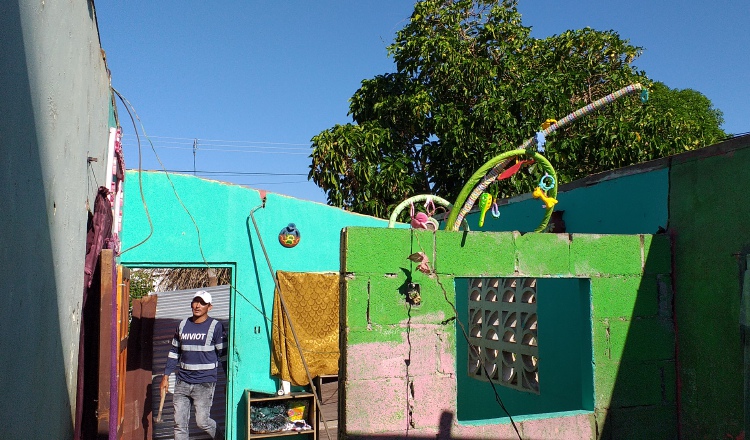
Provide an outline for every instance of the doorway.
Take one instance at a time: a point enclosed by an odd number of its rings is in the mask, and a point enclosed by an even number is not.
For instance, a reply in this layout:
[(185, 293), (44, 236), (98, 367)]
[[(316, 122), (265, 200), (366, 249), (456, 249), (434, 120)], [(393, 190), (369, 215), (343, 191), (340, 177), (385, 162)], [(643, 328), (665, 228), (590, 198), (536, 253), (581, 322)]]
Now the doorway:
[[(128, 349), (125, 414), (122, 440), (172, 439), (174, 418), (171, 392), (174, 388), (174, 374), (170, 379), (170, 390), (163, 405), (162, 421), (156, 422), (161, 398), (159, 388), (172, 338), (180, 321), (192, 315), (190, 304), (197, 290), (205, 290), (211, 294), (213, 307), (209, 315), (221, 321), (228, 336), (230, 321), (230, 294), (235, 275), (234, 266), (222, 265), (213, 270), (202, 267), (189, 266), (178, 268), (149, 268), (132, 270), (135, 281), (131, 280), (132, 304), (131, 310), (130, 333), (127, 343)], [(225, 426), (227, 399), (227, 379), (223, 369), (219, 368), (218, 379), (210, 415), (224, 431)], [(201, 439), (209, 438), (196, 426), (194, 412), (191, 412), (190, 427), (190, 438)], [(180, 277), (185, 276), (185, 272), (196, 272), (197, 276), (189, 273), (179, 284), (168, 283), (164, 281), (169, 272)]]

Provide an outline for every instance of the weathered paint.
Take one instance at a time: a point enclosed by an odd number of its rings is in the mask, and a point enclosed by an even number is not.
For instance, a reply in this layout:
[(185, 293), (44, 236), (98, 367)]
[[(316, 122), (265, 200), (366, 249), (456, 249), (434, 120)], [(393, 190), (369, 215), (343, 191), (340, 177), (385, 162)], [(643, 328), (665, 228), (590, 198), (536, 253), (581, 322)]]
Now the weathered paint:
[[(0, 346), (0, 368), (5, 378), (2, 388), (4, 396), (20, 396), (0, 400), (0, 412), (7, 421), (1, 437), (20, 439), (44, 438), (67, 439), (73, 437), (82, 300), (88, 200), (92, 210), (98, 185), (104, 183), (111, 96), (108, 73), (101, 51), (92, 2), (34, 2), (10, 0), (0, 4), (0, 243), (0, 290), (3, 306), (0, 310), (0, 326), (3, 336)], [(96, 158), (96, 162), (87, 162), (88, 157)]]
[(750, 205), (747, 200), (746, 178), (750, 164), (750, 137), (734, 140), (732, 149), (713, 151), (711, 155), (674, 160), (671, 173), (670, 224), (674, 238), (675, 310), (679, 333), (679, 355), (681, 387), (681, 431), (683, 438), (738, 438), (744, 428), (743, 395), (743, 356), (739, 325), (741, 278), (745, 269), (744, 258), (750, 251)]
[[(655, 170), (648, 168), (608, 173), (607, 179), (600, 180), (591, 186), (582, 185), (577, 182), (567, 185), (561, 185), (557, 197), (558, 203), (555, 207), (555, 211), (565, 211), (563, 217), (567, 232), (593, 234), (654, 234), (661, 227), (666, 229), (668, 218), (669, 169), (665, 166)], [(527, 194), (510, 199), (507, 204), (499, 206), (500, 218), (487, 216), (482, 231), (532, 231), (537, 227), (544, 214), (541, 202)], [(466, 218), (471, 228), (478, 230), (478, 213), (474, 212)]]
[[(386, 230), (366, 228), (346, 228), (344, 264), (348, 273), (344, 309), (344, 335), (345, 395), (342, 422), (348, 438), (426, 436), (445, 438), (511, 438), (515, 435), (510, 425), (497, 417), (468, 423), (461, 421), (460, 392), (463, 370), (457, 358), (467, 351), (463, 336), (453, 319), (458, 285), (456, 278), (477, 276), (538, 277), (542, 285), (555, 286), (555, 282), (572, 283), (564, 289), (585, 300), (570, 306), (578, 311), (578, 324), (588, 327), (588, 334), (578, 336), (585, 341), (567, 368), (568, 373), (594, 365), (593, 388), (591, 374), (579, 376), (580, 410), (563, 410), (535, 420), (520, 415), (518, 425), (524, 438), (582, 439), (603, 435), (617, 439), (633, 428), (617, 422), (635, 406), (651, 409), (652, 416), (638, 414), (650, 424), (659, 425), (658, 435), (644, 434), (646, 438), (663, 438), (676, 417), (674, 377), (674, 340), (669, 316), (660, 316), (662, 290), (654, 286), (669, 276), (669, 240), (663, 236), (633, 236), (500, 233)], [(405, 256), (423, 249), (438, 271), (430, 277), (419, 272)], [(420, 284), (422, 304), (416, 308), (406, 305), (404, 287), (409, 280)], [(628, 393), (620, 384), (620, 378), (638, 380), (635, 390)]]
[[(750, 136), (742, 136), (712, 146), (652, 162), (605, 173), (561, 186), (556, 209), (563, 210), (567, 232), (585, 233), (648, 233), (664, 227), (674, 239), (673, 251), (668, 240), (651, 240), (644, 235), (644, 253), (656, 255), (673, 254), (674, 274), (670, 277), (656, 275), (668, 273), (667, 264), (673, 264), (668, 258), (650, 258), (644, 263), (644, 279), (625, 275), (609, 280), (591, 279), (596, 292), (598, 283), (617, 290), (616, 300), (601, 303), (594, 295), (594, 313), (610, 315), (595, 317), (595, 343), (603, 345), (608, 356), (598, 359), (599, 365), (611, 362), (610, 356), (621, 359), (623, 368), (597, 371), (597, 380), (615, 387), (613, 403), (626, 406), (639, 402), (660, 402), (680, 407), (680, 435), (684, 438), (737, 438), (744, 432), (743, 407), (750, 407), (747, 396), (743, 396), (743, 369), (740, 333), (738, 329), (740, 278), (746, 269), (742, 259), (750, 250), (750, 232), (746, 226), (749, 210), (742, 178), (747, 174), (750, 152)], [(675, 414), (665, 406), (660, 410), (633, 408), (596, 412), (603, 436), (609, 438), (613, 432), (622, 432), (622, 437), (639, 436), (638, 425), (654, 411), (663, 413), (664, 424), (653, 426), (654, 437), (675, 437)], [(638, 360), (639, 353), (651, 351), (649, 332), (665, 335), (674, 334), (673, 305), (678, 336), (678, 364), (674, 359), (656, 360), (643, 366), (665, 377), (663, 389), (643, 384), (630, 367), (631, 357)], [(509, 200), (508, 204), (500, 207), (502, 214), (499, 220), (487, 219), (486, 230), (533, 229), (542, 213), (538, 202), (524, 195)], [(624, 295), (621, 284), (641, 284), (644, 295)], [(631, 313), (637, 326), (619, 322)], [(628, 331), (628, 339), (617, 342), (612, 337)], [(679, 403), (673, 398), (680, 383)], [(549, 273), (559, 271), (560, 262)], [(475, 213), (469, 223), (476, 224)]]
[[(215, 265), (232, 267), (234, 284), (231, 301), (228, 408), (227, 413), (228, 438), (243, 438), (246, 414), (243, 399), (245, 389), (260, 392), (274, 393), (278, 388), (276, 380), (270, 377), (270, 344), (274, 283), (261, 243), (249, 214), (255, 207), (254, 215), (273, 270), (300, 272), (339, 272), (341, 228), (351, 225), (385, 227), (386, 221), (351, 213), (332, 207), (268, 192), (265, 207), (261, 207), (261, 199), (257, 190), (184, 175), (171, 175), (169, 181), (164, 173), (127, 171), (122, 239), (124, 251), (149, 236), (150, 229), (140, 196), (139, 176), (153, 226), (153, 234), (145, 243), (125, 252), (121, 258), (122, 264), (130, 266), (170, 267)], [(278, 233), (290, 223), (295, 223), (301, 234), (301, 241), (293, 248), (283, 247), (278, 240)], [(256, 326), (262, 328), (260, 335), (253, 331)]]

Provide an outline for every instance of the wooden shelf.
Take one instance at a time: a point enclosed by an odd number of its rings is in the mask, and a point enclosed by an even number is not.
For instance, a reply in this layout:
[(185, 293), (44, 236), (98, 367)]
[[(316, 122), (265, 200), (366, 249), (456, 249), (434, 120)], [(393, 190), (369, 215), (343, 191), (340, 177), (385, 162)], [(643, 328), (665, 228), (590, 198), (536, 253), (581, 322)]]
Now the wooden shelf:
[[(250, 390), (246, 390), (247, 412), (247, 439), (255, 438), (253, 439), (307, 435), (311, 436), (311, 440), (317, 440), (317, 433), (316, 429), (317, 413), (316, 400), (314, 394), (307, 392), (295, 392), (284, 395), (270, 395), (257, 393), (253, 394)], [(252, 432), (251, 420), (251, 408), (259, 403), (267, 403), (274, 402), (279, 403), (290, 400), (303, 400), (307, 402), (307, 414), (305, 418), (306, 423), (313, 428), (311, 430), (297, 431), (292, 430), (266, 433), (256, 433)]]

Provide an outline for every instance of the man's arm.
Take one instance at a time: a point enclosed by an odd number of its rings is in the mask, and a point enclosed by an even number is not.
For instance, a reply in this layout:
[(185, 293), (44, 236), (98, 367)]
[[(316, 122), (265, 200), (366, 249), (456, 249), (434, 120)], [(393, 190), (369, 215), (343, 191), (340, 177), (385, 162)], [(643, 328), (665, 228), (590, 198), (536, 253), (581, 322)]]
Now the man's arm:
[(214, 341), (215, 349), (219, 361), (226, 376), (227, 370), (227, 348), (228, 344), (226, 331), (221, 321), (217, 321), (217, 324), (214, 331)]
[(178, 364), (179, 356), (180, 343), (179, 326), (172, 340), (170, 349), (166, 363), (164, 374), (162, 380), (160, 384), (160, 388), (168, 388), (169, 382), (168, 378), (170, 374), (176, 370)]

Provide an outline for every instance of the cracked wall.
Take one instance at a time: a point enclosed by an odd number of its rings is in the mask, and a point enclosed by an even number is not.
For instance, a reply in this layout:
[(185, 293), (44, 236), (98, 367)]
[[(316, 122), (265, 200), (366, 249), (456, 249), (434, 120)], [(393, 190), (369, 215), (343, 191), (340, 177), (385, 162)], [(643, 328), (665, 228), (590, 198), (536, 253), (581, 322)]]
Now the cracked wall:
[[(520, 234), (516, 232), (436, 232), (388, 229), (346, 228), (342, 243), (346, 276), (345, 293), (342, 297), (342, 380), (344, 391), (341, 424), (347, 438), (516, 438), (512, 425), (502, 421), (499, 407), (497, 420), (469, 424), (457, 421), (457, 375), (464, 373), (456, 370), (457, 329), (452, 306), (456, 300), (455, 277), (496, 277), (583, 278), (591, 280), (592, 325), (595, 409), (575, 414), (549, 414), (547, 418), (526, 419), (516, 423), (522, 438), (625, 438), (636, 427), (624, 421), (635, 417), (656, 428), (640, 438), (663, 438), (671, 436), (676, 425), (673, 322), (671, 318), (670, 249), (668, 237), (647, 235)], [(424, 251), (434, 272), (428, 275), (417, 271), (407, 255)], [(422, 303), (412, 307), (406, 302), (408, 282), (420, 283)]]

